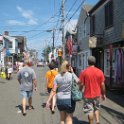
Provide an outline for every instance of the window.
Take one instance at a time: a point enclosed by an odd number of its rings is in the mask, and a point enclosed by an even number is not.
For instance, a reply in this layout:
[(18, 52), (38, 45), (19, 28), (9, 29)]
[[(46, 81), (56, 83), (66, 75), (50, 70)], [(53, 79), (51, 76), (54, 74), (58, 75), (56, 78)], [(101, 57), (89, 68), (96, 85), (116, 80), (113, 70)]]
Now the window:
[(95, 34), (95, 16), (94, 14), (91, 18), (91, 35)]
[(79, 66), (81, 66), (81, 54), (79, 54)]
[(112, 26), (113, 24), (113, 2), (114, 1), (110, 0), (110, 2), (108, 2), (105, 6), (105, 27), (108, 28)]
[(10, 42), (8, 44), (10, 49), (11, 47), (12, 49), (12, 42)]

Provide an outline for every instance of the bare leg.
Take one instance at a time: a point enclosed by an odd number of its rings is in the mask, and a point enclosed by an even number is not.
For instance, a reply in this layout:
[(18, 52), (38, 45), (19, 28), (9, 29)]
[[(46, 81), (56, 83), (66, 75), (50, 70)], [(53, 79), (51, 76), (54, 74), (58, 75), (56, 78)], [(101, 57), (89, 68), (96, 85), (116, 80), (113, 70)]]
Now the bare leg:
[(70, 114), (66, 113), (66, 124), (73, 124), (73, 119), (72, 121), (73, 114)]
[(94, 117), (94, 113), (90, 113), (88, 116), (89, 123), (92, 124), (93, 124)]
[(60, 111), (60, 124), (65, 124), (66, 114), (64, 111)]
[(31, 110), (32, 106), (32, 98), (31, 96), (28, 100), (29, 107)]
[(26, 98), (23, 98), (22, 101), (22, 112), (25, 113), (26, 113)]
[(54, 95), (52, 99), (52, 111), (56, 111), (53, 109), (55, 109), (56, 103), (56, 95)]
[(99, 110), (96, 110), (95, 113), (96, 123), (99, 123), (100, 121), (100, 116), (99, 118), (100, 114)]

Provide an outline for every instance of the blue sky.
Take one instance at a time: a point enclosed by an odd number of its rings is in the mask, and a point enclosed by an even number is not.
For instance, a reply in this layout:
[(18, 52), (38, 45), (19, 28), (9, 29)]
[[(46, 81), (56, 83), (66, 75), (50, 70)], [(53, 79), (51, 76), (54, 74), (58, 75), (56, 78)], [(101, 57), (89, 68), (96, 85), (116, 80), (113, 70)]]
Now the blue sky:
[[(61, 0), (1, 0), (0, 3), (0, 10), (1, 15), (0, 22), (0, 32), (2, 35), (4, 31), (8, 31), (10, 32), (10, 36), (17, 35), (22, 35), (26, 37), (27, 39), (27, 43), (29, 48), (31, 48), (35, 49), (39, 52), (41, 52), (47, 45), (51, 45), (52, 43), (52, 32), (47, 32), (47, 30), (57, 29), (55, 35), (55, 46), (59, 46), (57, 45), (61, 44), (61, 33), (58, 29), (60, 28), (61, 23), (60, 12)], [(83, 0), (65, 0), (65, 6), (64, 4), (65, 10), (65, 16), (67, 16), (66, 20), (67, 20), (72, 16)], [(80, 9), (79, 9), (70, 21), (70, 22), (72, 29), (75, 25), (75, 23), (79, 17)], [(94, 5), (99, 0), (85, 0), (84, 4), (89, 4)], [(71, 10), (70, 11), (71, 6), (72, 8)], [(73, 8), (72, 6), (74, 4)], [(69, 10), (69, 14), (68, 12)]]

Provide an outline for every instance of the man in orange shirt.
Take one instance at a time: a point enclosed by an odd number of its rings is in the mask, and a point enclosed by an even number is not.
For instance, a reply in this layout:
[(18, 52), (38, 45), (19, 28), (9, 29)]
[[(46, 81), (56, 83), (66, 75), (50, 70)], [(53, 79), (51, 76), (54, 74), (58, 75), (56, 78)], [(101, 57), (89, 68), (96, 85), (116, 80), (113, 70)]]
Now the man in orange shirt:
[[(46, 72), (45, 76), (46, 78), (46, 86), (48, 93), (50, 93), (53, 87), (54, 83), (54, 79), (55, 77), (58, 73), (59, 72), (54, 69), (55, 68), (53, 64), (50, 64), (49, 66), (50, 70)], [(55, 112), (54, 107), (55, 109), (56, 99), (56, 95), (54, 95), (52, 99), (52, 104), (51, 109), (53, 114)]]

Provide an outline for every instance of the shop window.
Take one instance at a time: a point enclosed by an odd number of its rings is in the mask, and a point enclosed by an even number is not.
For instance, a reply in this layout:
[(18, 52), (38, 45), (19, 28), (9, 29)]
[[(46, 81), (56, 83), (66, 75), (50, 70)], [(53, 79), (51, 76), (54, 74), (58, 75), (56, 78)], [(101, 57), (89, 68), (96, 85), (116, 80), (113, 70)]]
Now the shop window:
[(105, 6), (105, 28), (109, 28), (109, 27), (113, 26), (113, 0), (110, 0)]
[(8, 44), (9, 48), (12, 48), (12, 42), (9, 42)]
[[(105, 76), (108, 76), (106, 77), (110, 76), (110, 54), (109, 49), (105, 49), (104, 54), (104, 70)], [(116, 64), (115, 62), (116, 58), (116, 51), (117, 50), (113, 49), (112, 60), (112, 74), (113, 78), (115, 78)]]

